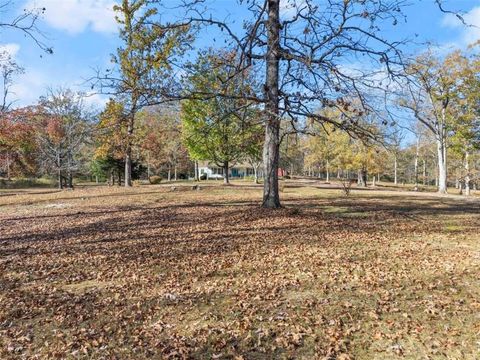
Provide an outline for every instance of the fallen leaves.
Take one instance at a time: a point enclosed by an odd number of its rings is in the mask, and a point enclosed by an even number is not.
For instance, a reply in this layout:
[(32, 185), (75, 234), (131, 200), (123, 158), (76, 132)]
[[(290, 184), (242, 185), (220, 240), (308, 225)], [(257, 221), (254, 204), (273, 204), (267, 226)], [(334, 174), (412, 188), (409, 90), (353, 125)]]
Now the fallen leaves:
[[(300, 193), (284, 194), (286, 205), (296, 207), (272, 212), (259, 208), (252, 200), (259, 195), (255, 192), (211, 188), (200, 192), (170, 192), (141, 187), (129, 191), (94, 189), (64, 195), (60, 193), (33, 195), (23, 205), (10, 203), (0, 217), (0, 358), (8, 358), (152, 358), (313, 358), (336, 359), (448, 356), (455, 358), (475, 358), (480, 348), (476, 343), (480, 332), (478, 271), (480, 267), (479, 244), (475, 229), (479, 224), (478, 218), (465, 220), (459, 204), (442, 205), (441, 210), (434, 210), (435, 200), (394, 198), (368, 197), (337, 198), (305, 197)], [(440, 224), (447, 218), (465, 229), (461, 234), (444, 231)], [(403, 216), (408, 205), (410, 214), (422, 213), (422, 223)], [(45, 207), (49, 202), (70, 204), (64, 207)], [(343, 212), (325, 211), (329, 206), (341, 208)]]

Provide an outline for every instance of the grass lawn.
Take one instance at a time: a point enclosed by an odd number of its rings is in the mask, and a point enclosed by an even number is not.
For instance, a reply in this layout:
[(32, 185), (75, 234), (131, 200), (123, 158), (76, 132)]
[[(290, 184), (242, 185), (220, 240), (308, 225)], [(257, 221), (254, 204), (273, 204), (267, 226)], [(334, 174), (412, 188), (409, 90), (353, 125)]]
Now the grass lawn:
[(298, 183), (291, 181), (281, 195), (285, 209), (269, 211), (258, 208), (262, 189), (243, 182), (227, 188), (213, 182), (196, 191), (179, 183), (173, 192), (170, 185), (141, 186), (129, 190), (99, 186), (67, 191), (44, 189), (0, 192), (0, 359), (43, 358), (138, 359), (149, 358), (262, 359), (276, 358), (318, 359), (480, 359), (480, 199), (391, 190), (356, 190), (346, 199), (335, 185), (319, 189), (315, 183)]

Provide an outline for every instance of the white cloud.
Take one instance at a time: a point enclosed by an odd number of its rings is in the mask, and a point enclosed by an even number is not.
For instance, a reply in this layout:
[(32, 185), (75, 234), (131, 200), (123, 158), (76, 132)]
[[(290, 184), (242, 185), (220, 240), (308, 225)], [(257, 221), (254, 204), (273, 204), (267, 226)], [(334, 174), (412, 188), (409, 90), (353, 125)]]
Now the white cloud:
[(89, 28), (95, 32), (106, 33), (115, 33), (117, 30), (117, 25), (114, 16), (113, 6), (115, 5), (115, 1), (111, 0), (27, 0), (26, 8), (34, 8), (45, 7), (44, 20), (52, 27), (57, 29), (64, 30), (71, 34), (77, 34), (82, 32)]
[(0, 54), (7, 54), (9, 57), (14, 58), (17, 54), (20, 48), (20, 45), (13, 43), (9, 43), (5, 44), (0, 44)]
[(306, 5), (305, 0), (281, 0), (280, 3), (280, 14), (282, 18), (291, 18), (296, 15), (299, 11), (300, 13)]
[(40, 95), (44, 94), (49, 84), (49, 80), (47, 76), (40, 72), (34, 71), (27, 71), (29, 72), (18, 76), (15, 80), (11, 90), (11, 98), (15, 101), (15, 105), (22, 106), (32, 104), (37, 102)]
[[(443, 57), (452, 52), (459, 49), (459, 45), (458, 42), (446, 42), (446, 43), (435, 45), (432, 44), (429, 48), (430, 51), (434, 54), (440, 57)], [(464, 45), (468, 45), (468, 43), (464, 43), (466, 44), (461, 44)]]
[(465, 24), (454, 14), (448, 14), (443, 18), (442, 25), (446, 27), (453, 28), (457, 28), (462, 30), (462, 39), (461, 39), (464, 44), (471, 44), (479, 40), (480, 40), (480, 6), (478, 6), (473, 8), (467, 13), (463, 17)]
[(32, 69), (27, 72), (16, 77), (11, 90), (11, 99), (15, 101), (14, 106), (24, 106), (36, 103), (42, 95), (46, 95), (49, 89), (69, 88), (75, 91), (79, 91), (85, 93), (85, 104), (95, 109), (102, 109), (108, 100), (108, 97), (86, 89), (84, 81), (66, 74), (59, 74), (55, 77), (48, 74), (51, 72), (40, 71), (36, 69)]
[(89, 91), (85, 93), (85, 103), (90, 106), (96, 109), (101, 109), (105, 106), (108, 101), (109, 98), (107, 96), (93, 92)]

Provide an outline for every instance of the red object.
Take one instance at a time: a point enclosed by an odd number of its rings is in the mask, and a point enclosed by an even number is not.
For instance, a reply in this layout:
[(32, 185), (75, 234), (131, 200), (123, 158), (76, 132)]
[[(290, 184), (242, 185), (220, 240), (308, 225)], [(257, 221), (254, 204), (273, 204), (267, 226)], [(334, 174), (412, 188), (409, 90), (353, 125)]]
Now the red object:
[(278, 173), (277, 173), (279, 177), (282, 177), (287, 175), (287, 171), (285, 169), (279, 168), (278, 169)]

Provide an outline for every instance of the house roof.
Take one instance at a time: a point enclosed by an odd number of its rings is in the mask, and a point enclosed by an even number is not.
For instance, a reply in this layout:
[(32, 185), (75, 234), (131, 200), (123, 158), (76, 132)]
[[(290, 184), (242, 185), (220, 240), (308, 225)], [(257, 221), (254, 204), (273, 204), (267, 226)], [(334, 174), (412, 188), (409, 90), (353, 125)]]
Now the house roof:
[[(229, 166), (230, 169), (237, 168), (252, 168), (252, 166), (246, 162), (237, 162), (232, 165)], [(214, 162), (203, 160), (199, 161), (198, 162), (198, 166), (201, 167), (205, 168), (206, 167), (218, 167)]]

